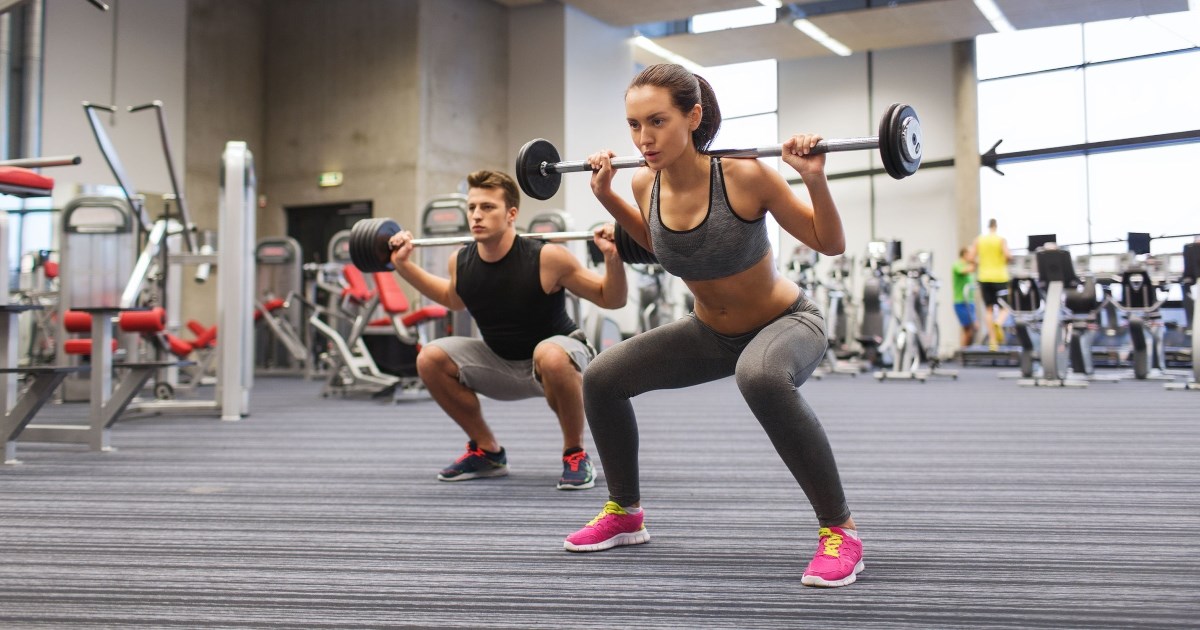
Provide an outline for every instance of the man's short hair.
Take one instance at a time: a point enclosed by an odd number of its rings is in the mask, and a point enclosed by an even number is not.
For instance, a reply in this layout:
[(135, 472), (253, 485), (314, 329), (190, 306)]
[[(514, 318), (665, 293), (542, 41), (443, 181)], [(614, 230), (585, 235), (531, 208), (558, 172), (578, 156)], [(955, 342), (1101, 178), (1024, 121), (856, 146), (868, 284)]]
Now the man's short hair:
[(989, 220), (988, 225), (989, 228), (996, 228), (997, 226), (997, 219), (993, 218)]
[(503, 172), (487, 170), (479, 170), (468, 175), (467, 182), (470, 188), (500, 189), (504, 190), (506, 207), (512, 207), (519, 208), (520, 196), (516, 182), (512, 177)]

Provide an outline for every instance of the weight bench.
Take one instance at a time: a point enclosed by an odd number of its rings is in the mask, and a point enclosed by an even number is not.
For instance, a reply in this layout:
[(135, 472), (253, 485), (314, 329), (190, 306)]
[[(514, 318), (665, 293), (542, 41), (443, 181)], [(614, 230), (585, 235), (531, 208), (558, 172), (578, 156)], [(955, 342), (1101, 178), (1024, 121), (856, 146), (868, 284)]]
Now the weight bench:
[[(400, 382), (399, 378), (381, 371), (363, 341), (362, 334), (367, 326), (369, 314), (378, 306), (379, 298), (378, 292), (372, 292), (361, 271), (353, 265), (347, 264), (341, 270), (346, 283), (342, 293), (343, 310), (355, 309), (358, 313), (354, 317), (331, 310), (315, 310), (309, 319), (310, 325), (329, 341), (329, 352), (323, 353), (321, 358), (328, 363), (329, 375), (321, 396), (367, 393), (376, 396), (391, 390)], [(344, 336), (335, 328), (332, 321), (328, 322), (320, 317), (323, 313), (332, 318), (347, 320), (352, 324), (348, 334)]]
[(262, 322), (278, 341), (282, 344), (297, 366), (307, 371), (310, 362), (309, 351), (299, 333), (293, 325), (288, 315), (293, 304), (298, 304), (292, 300), (297, 294), (291, 291), (286, 298), (275, 298), (258, 302), (254, 311), (253, 320), (256, 324)]
[[(0, 434), (4, 439), (4, 464), (19, 464), (16, 456), (16, 439), (51, 396), (68, 374), (89, 370), (88, 366), (62, 367), (45, 366), (41, 367), (0, 367), (5, 382), (0, 392)], [(0, 337), (8, 341), (11, 332), (15, 331), (15, 319), (22, 312), (41, 308), (33, 305), (0, 305), (3, 316), (0, 320)], [(26, 386), (19, 392), (9, 390), (8, 380), (14, 376), (26, 377)]]
[[(116, 315), (120, 329), (129, 332), (156, 332), (162, 329), (164, 313), (162, 309), (124, 309), (117, 307), (101, 306), (97, 307), (73, 308), (74, 312), (89, 315), (91, 319), (91, 340), (72, 340), (80, 343), (70, 345), (73, 352), (91, 354), (91, 391), (87, 424), (41, 424), (28, 422), (9, 439), (30, 442), (85, 444), (93, 450), (111, 451), (111, 427), (155, 373), (165, 368), (187, 366), (192, 362), (181, 361), (113, 362), (111, 319)], [(126, 371), (123, 376), (114, 382), (113, 376), (114, 370)], [(56, 368), (70, 372), (86, 366), (77, 368)]]
[(446, 318), (449, 312), (443, 305), (429, 305), (410, 312), (410, 304), (392, 272), (374, 272), (374, 278), (380, 305), (388, 316), (386, 320), (378, 320), (371, 322), (372, 326), (390, 324), (398, 337), (406, 344), (416, 346), (418, 353), (425, 340), (420, 331), (420, 326), (425, 323)]
[(4, 464), (16, 464), (21, 462), (16, 458), (16, 440), (28, 426), (34, 416), (50, 398), (68, 374), (89, 370), (88, 366), (69, 366), (65, 367), (45, 366), (44, 367), (0, 368), (0, 374), (15, 374), (27, 377), (27, 385), (16, 398), (12, 407), (4, 410), (0, 427), (0, 433), (4, 438)]
[[(449, 310), (442, 305), (428, 305), (410, 312), (410, 303), (397, 282), (395, 274), (389, 271), (373, 273), (379, 306), (383, 309), (387, 316), (370, 322), (366, 334), (374, 334), (373, 331), (390, 325), (390, 330), (405, 344), (414, 348), (418, 354), (426, 340), (422, 325), (427, 323), (446, 319), (449, 315)], [(411, 400), (427, 396), (423, 381), (417, 376), (402, 377), (394, 386), (393, 393), (395, 399)]]
[[(8, 304), (8, 267), (6, 242), (0, 242), (0, 270), (4, 304), (0, 304), (0, 348), (4, 348), (0, 362), (0, 375), (4, 375), (0, 388), (0, 432), (4, 440), (4, 464), (16, 464), (16, 439), (26, 428), (32, 419), (50, 398), (68, 374), (89, 370), (88, 366), (64, 367), (17, 367), (16, 352), (19, 315), (23, 312), (43, 309), (39, 304)], [(54, 166), (80, 163), (77, 157), (18, 160), (0, 166), (0, 194), (23, 198), (50, 196), (55, 181), (24, 167)], [(0, 239), (7, 239), (5, 218), (0, 216)], [(26, 383), (23, 389), (17, 392), (16, 376), (25, 376)]]

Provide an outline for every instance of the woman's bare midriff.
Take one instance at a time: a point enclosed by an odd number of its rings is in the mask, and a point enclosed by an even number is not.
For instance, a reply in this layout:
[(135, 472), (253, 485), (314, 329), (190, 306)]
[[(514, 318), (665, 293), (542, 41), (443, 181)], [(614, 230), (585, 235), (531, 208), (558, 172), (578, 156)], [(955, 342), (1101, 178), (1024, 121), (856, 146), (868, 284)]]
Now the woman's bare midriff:
[(685, 282), (695, 299), (695, 312), (700, 321), (721, 334), (736, 335), (754, 330), (776, 318), (796, 301), (799, 291), (796, 284), (783, 278), (777, 273), (772, 256), (768, 254), (752, 267), (735, 275), (713, 280), (694, 280)]

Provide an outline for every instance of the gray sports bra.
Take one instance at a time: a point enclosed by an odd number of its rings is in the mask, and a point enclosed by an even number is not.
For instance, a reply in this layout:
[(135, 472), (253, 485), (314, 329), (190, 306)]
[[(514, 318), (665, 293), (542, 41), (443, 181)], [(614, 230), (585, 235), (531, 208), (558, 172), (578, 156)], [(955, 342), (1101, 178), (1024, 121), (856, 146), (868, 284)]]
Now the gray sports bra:
[(720, 157), (711, 157), (710, 202), (708, 213), (700, 224), (689, 230), (677, 231), (663, 225), (659, 209), (660, 171), (656, 175), (652, 190), (649, 212), (649, 226), (654, 252), (661, 266), (669, 273), (685, 280), (709, 280), (731, 276), (751, 267), (769, 253), (771, 245), (767, 233), (765, 216), (753, 221), (746, 221), (732, 211), (726, 194)]

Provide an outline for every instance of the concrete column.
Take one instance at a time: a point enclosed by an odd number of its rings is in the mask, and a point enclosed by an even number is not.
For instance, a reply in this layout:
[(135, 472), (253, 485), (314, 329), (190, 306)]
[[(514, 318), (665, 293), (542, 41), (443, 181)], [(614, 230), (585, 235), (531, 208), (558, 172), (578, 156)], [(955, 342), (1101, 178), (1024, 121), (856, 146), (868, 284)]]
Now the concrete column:
[(980, 161), (977, 81), (975, 47), (973, 39), (953, 43), (953, 74), (955, 106), (955, 147), (954, 151), (955, 171), (955, 202), (957, 222), (957, 238), (960, 246), (969, 245), (981, 230), (980, 211)]
[(505, 7), (487, 0), (421, 0), (418, 12), (416, 70), (419, 80), (417, 109), (411, 113), (419, 134), (415, 144), (416, 176), (411, 207), (418, 213), (433, 197), (454, 193), (470, 172), (486, 168), (511, 172), (515, 153), (507, 151), (506, 125), (509, 103), (509, 29)]

